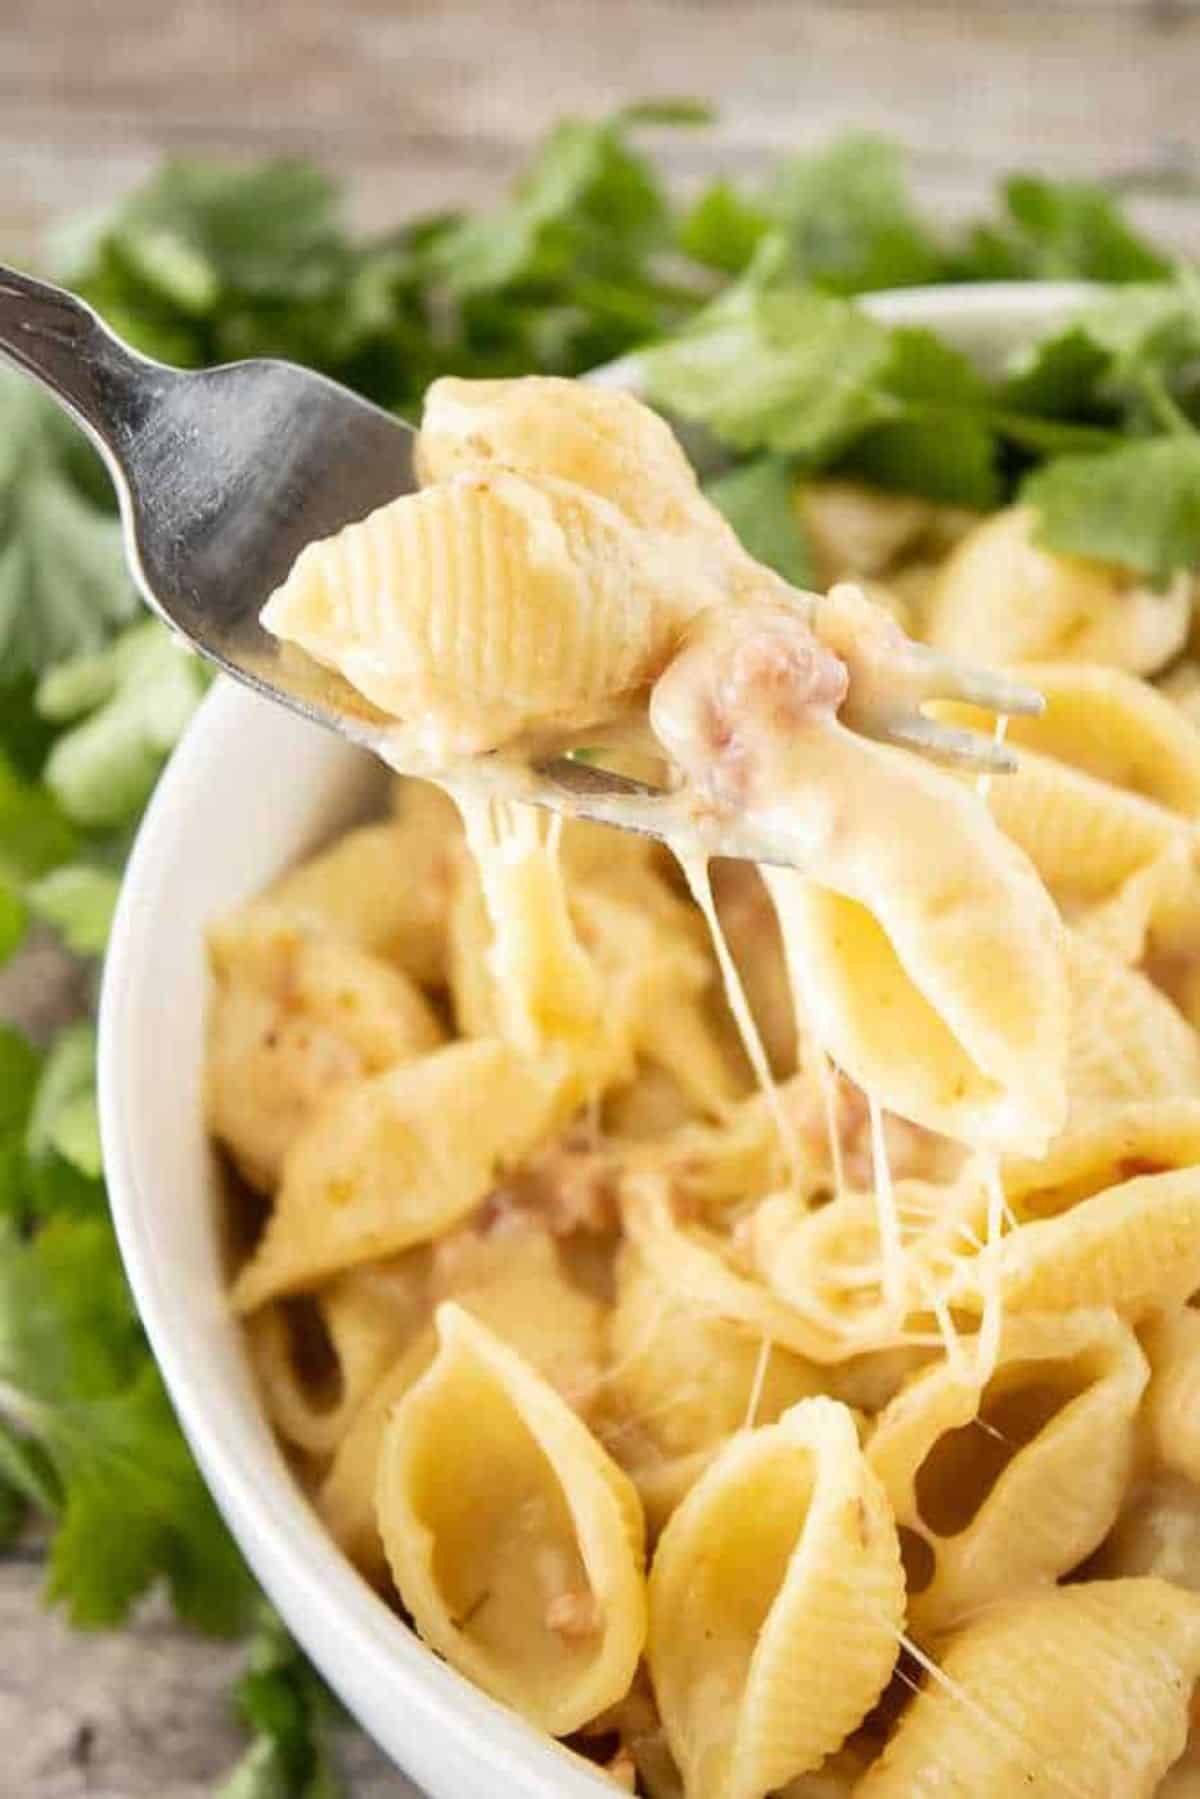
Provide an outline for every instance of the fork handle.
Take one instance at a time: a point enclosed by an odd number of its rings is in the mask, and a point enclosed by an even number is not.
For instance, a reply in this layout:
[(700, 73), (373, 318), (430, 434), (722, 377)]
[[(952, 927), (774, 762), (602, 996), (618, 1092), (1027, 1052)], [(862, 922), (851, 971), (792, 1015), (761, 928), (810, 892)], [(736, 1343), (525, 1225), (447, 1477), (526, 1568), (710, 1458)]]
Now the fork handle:
[(103, 451), (120, 459), (131, 432), (139, 428), (164, 387), (176, 377), (176, 372), (137, 354), (113, 334), (88, 305), (60, 288), (0, 264), (0, 355), (37, 380), (82, 424)]

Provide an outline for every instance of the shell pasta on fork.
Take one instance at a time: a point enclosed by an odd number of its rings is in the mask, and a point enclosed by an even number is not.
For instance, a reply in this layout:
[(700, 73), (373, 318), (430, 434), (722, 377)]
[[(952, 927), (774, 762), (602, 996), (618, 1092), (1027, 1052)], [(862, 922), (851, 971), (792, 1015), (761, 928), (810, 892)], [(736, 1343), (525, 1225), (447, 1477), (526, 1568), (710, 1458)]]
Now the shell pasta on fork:
[[(1200, 730), (1154, 673), (1182, 639), (1172, 593), (1153, 644), (1130, 645), (1154, 607), (1117, 617), (1129, 582), (1034, 551), (1021, 519), (975, 517), (796, 474), (795, 517), (812, 525), (821, 591), (799, 588), (753, 557), (703, 489), (668, 423), (628, 393), (564, 379), (449, 380), (430, 387), (417, 446), (421, 488), (304, 551), (263, 614), (267, 628), (343, 674), (377, 709), (395, 769), (388, 816), (356, 827), (212, 927), (208, 1126), (231, 1166), (241, 1245), (230, 1288), (268, 1415), (316, 1512), (359, 1571), (449, 1666), (644, 1799), (1170, 1798), (1200, 1761), (1200, 956)], [(605, 782), (615, 829), (526, 803), (546, 767), (564, 760)], [(1062, 585), (1040, 630), (1030, 594), (1047, 566)], [(1088, 630), (1066, 631), (1067, 605), (1091, 609)]]

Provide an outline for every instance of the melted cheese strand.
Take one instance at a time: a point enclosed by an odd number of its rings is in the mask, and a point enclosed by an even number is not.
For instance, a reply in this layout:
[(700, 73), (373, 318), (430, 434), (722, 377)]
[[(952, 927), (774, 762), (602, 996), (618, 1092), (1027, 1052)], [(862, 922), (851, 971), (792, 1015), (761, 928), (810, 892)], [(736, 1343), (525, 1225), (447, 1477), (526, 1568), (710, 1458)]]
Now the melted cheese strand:
[(980, 1260), (980, 1276), (983, 1293), (983, 1303), (977, 1343), (977, 1380), (985, 1385), (995, 1368), (999, 1347), (1003, 1305), (999, 1279), (998, 1258), (1007, 1204), (997, 1159), (989, 1154), (982, 1159), (983, 1177), (987, 1199), (985, 1241)]
[(774, 1345), (770, 1338), (764, 1337), (762, 1341), (749, 1396), (744, 1427), (747, 1430), (753, 1429), (757, 1418), (769, 1364)]
[[(831, 1059), (823, 1048), (816, 1044), (815, 1049), (817, 1080), (821, 1095), (834, 1187), (835, 1197), (841, 1199), (846, 1191), (844, 1160), (837, 1116), (836, 1076)], [(798, 1003), (797, 995), (793, 993), (793, 1005)]]
[[(1024, 1753), (1028, 1747), (1020, 1732), (1001, 1719), (991, 1714), (958, 1683), (941, 1668), (937, 1662), (903, 1631), (890, 1626), (900, 1646), (921, 1667), (925, 1674), (975, 1717), (995, 1738), (1007, 1743), (1016, 1743)], [(1071, 1799), (1095, 1799), (1066, 1775), (1056, 1773), (1055, 1778), (1060, 1782), (1063, 1792)]]
[(799, 1186), (800, 1158), (795, 1132), (782, 1104), (759, 1031), (752, 1015), (743, 985), (718, 916), (713, 896), (707, 858), (672, 846), (692, 897), (705, 919), (716, 957), (727, 1002), (758, 1085), (767, 1103), (784, 1158), (790, 1185)]
[(883, 1112), (876, 1095), (868, 1093), (873, 1172), (873, 1187), (880, 1243), (883, 1255), (883, 1292), (897, 1326), (902, 1323), (905, 1307), (904, 1254), (894, 1189), (884, 1133)]
[[(977, 777), (976, 790), (982, 800), (986, 803), (989, 798), (994, 777), (992, 772), (986, 770)], [(1005, 739), (1009, 720), (1007, 714), (999, 714), (993, 732), (993, 741), (998, 746), (1002, 745)]]

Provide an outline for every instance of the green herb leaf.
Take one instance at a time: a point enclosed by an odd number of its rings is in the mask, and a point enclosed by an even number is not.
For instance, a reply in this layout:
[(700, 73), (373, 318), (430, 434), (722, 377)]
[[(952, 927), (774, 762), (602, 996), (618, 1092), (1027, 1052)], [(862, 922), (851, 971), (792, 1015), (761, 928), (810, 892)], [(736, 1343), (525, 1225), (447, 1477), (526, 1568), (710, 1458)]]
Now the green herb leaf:
[(22, 1216), (29, 1199), (26, 1142), (29, 1121), (39, 1080), (41, 1064), (38, 1053), (20, 1031), (0, 1024), (0, 1216)]
[(109, 649), (96, 656), (66, 662), (49, 673), (39, 689), (38, 704), (44, 716), (60, 721), (84, 718), (57, 740), (46, 764), (45, 780), (69, 817), (89, 827), (115, 827), (131, 822), (144, 806), (168, 752), (173, 748), (198, 704), (208, 681), (201, 664), (173, 640), (157, 621), (146, 621), (128, 629)]
[(246, 1753), (217, 1791), (217, 1799), (340, 1799), (341, 1791), (327, 1743), (336, 1708), (318, 1676), (288, 1637), (278, 1617), (264, 1606), (248, 1649), (247, 1666), (235, 1689), (234, 1702), (239, 1719), (252, 1734)]
[(1034, 472), (1024, 483), (1021, 496), (1039, 513), (1036, 540), (1053, 550), (1122, 564), (1160, 583), (1177, 571), (1200, 566), (1200, 437), (1182, 437), (1134, 443), (1105, 454), (1063, 457)]
[(29, 887), (26, 897), (28, 905), (35, 915), (53, 926), (68, 949), (81, 956), (101, 955), (106, 945), (119, 893), (120, 878), (111, 870), (87, 863), (73, 863), (57, 869)]
[(997, 503), (1001, 495), (989, 390), (968, 359), (925, 329), (901, 328), (891, 332), (889, 358), (879, 377), (880, 390), (897, 401), (897, 418), (868, 430), (854, 445), (841, 467), (869, 484), (915, 494), (943, 503), (983, 510)]
[[(993, 229), (988, 242), (990, 262), (978, 273), (1035, 279), (1076, 278), (1109, 282), (1152, 281), (1168, 274), (1169, 265), (1127, 221), (1115, 196), (1101, 185), (1075, 181), (1056, 181), (1028, 174), (1017, 174), (1004, 183), (1003, 198), (1007, 217)], [(1007, 267), (997, 268), (1007, 257)]]
[(797, 478), (787, 462), (766, 455), (717, 477), (705, 485), (706, 496), (718, 507), (750, 554), (799, 587), (811, 586), (813, 578), (812, 562), (796, 499)]
[(786, 233), (795, 278), (844, 294), (937, 281), (943, 271), (944, 251), (916, 211), (909, 194), (903, 152), (895, 145), (874, 135), (855, 132), (841, 137), (820, 153), (790, 159), (780, 166), (765, 194), (765, 211)]
[(687, 255), (710, 268), (731, 275), (740, 274), (751, 262), (760, 242), (771, 228), (771, 220), (763, 209), (746, 199), (733, 184), (725, 180), (719, 180), (706, 188), (680, 222), (677, 232), (678, 247)]
[(646, 353), (641, 362), (651, 398), (667, 410), (704, 424), (731, 447), (793, 456), (815, 466), (830, 459), (868, 428), (899, 411), (879, 384), (889, 357), (888, 333), (851, 304), (815, 292), (770, 286), (762, 271), (774, 254), (769, 240), (744, 280), (710, 305), (676, 339)]
[(106, 641), (114, 626), (130, 618), (137, 609), (136, 596), (124, 568), (119, 521), (83, 496), (65, 471), (60, 423), (52, 418), (50, 404), (23, 377), (0, 371), (0, 679), (9, 684), (28, 672), (36, 674), (65, 657), (95, 651)]
[(62, 1492), (62, 1516), (50, 1553), (49, 1597), (64, 1601), (74, 1623), (92, 1626), (119, 1623), (134, 1600), (160, 1577), (168, 1580), (180, 1613), (207, 1629), (233, 1629), (244, 1616), (249, 1582), (186, 1448), (137, 1324), (107, 1220), (60, 1217), (24, 1243), (11, 1228), (0, 1227), (0, 1409), (8, 1426), (39, 1445)]

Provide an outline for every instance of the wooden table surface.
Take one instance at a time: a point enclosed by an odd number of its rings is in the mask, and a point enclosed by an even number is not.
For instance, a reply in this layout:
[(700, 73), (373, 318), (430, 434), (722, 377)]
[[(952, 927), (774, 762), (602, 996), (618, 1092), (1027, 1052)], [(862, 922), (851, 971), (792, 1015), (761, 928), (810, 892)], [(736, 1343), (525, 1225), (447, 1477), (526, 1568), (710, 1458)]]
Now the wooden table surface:
[[(592, 112), (646, 94), (697, 94), (721, 105), (715, 131), (663, 140), (682, 181), (720, 164), (750, 171), (770, 152), (815, 143), (852, 124), (888, 131), (911, 144), (917, 177), (934, 202), (958, 210), (977, 201), (996, 172), (1017, 165), (1105, 176), (1188, 168), (1197, 154), (1196, 96), (1200, 81), (1200, 0), (448, 0), (442, 5), (389, 0), (195, 0), (171, 7), (160, 0), (0, 0), (0, 258), (33, 255), (46, 229), (66, 212), (98, 204), (145, 173), (164, 151), (219, 154), (310, 153), (346, 175), (355, 216), (364, 224), (390, 222), (408, 211), (495, 195), (535, 136), (562, 111)], [(241, 1740), (227, 1713), (227, 1685), (238, 1654), (181, 1633), (152, 1605), (131, 1632), (80, 1638), (39, 1607), (40, 1559), (33, 1547), (0, 1560), (0, 1792), (25, 1799), (201, 1799), (237, 1755)], [(413, 1791), (362, 1739), (346, 1741), (347, 1784), (354, 1799), (400, 1799)], [(41, 958), (0, 984), (0, 1014), (28, 1017), (59, 1002), (53, 962)], [(1192, 250), (1200, 249), (1200, 205), (1169, 194), (1144, 203), (1146, 220)]]

